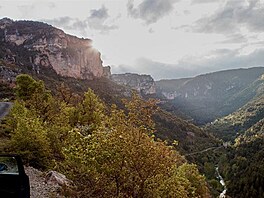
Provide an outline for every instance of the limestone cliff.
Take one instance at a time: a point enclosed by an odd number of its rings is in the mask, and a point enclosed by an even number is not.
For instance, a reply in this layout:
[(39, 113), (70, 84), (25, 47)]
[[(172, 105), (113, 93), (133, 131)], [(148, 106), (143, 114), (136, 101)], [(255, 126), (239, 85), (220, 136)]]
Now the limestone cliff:
[(156, 87), (155, 83), (153, 79), (150, 75), (141, 75), (129, 73), (125, 73), (127, 74), (115, 74), (111, 75), (111, 79), (118, 84), (121, 85), (127, 86), (137, 91), (142, 94), (148, 95), (149, 94), (155, 94), (156, 92)]
[(264, 72), (264, 67), (253, 67), (255, 68), (227, 70), (200, 75), (192, 78), (156, 81), (158, 95), (162, 98), (168, 99), (167, 103), (176, 108), (184, 114), (193, 118), (197, 124), (203, 124), (214, 121), (214, 119), (227, 115), (235, 111), (263, 92), (263, 86), (258, 85), (263, 83), (262, 76)]
[(64, 33), (63, 31), (45, 23), (28, 21), (14, 21), (8, 18), (0, 19), (0, 58), (22, 65), (26, 65), (29, 66), (38, 73), (41, 67), (49, 67), (54, 69), (58, 75), (83, 79), (92, 79), (110, 75), (110, 71), (109, 67), (105, 68), (103, 67), (100, 53), (96, 49), (92, 47), (92, 41), (89, 39), (81, 39)]

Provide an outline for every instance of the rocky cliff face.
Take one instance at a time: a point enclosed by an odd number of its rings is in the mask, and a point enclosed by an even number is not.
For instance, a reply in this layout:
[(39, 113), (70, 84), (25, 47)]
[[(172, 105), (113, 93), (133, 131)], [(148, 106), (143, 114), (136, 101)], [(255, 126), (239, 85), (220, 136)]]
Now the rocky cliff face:
[(253, 82), (257, 79), (261, 77), (264, 72), (264, 67), (255, 67), (257, 68), (243, 69), (229, 70), (201, 75), (193, 78), (180, 79), (170, 80), (163, 80), (156, 82), (158, 88), (160, 93), (168, 99), (172, 100), (177, 98), (190, 99), (190, 100), (195, 99), (203, 100), (208, 98), (217, 100), (220, 99), (226, 99), (243, 90)]
[(0, 63), (0, 83), (13, 84), (15, 81), (16, 76), (21, 73), (21, 72), (22, 71), (17, 68), (13, 67), (9, 65), (10, 66), (7, 66), (1, 62)]
[(0, 58), (22, 65), (27, 65), (37, 72), (40, 72), (41, 66), (53, 68), (58, 75), (83, 79), (92, 79), (110, 75), (110, 67), (104, 68), (102, 65), (102, 61), (100, 57), (100, 53), (94, 48), (92, 46), (92, 41), (89, 39), (81, 39), (67, 34), (62, 31), (47, 24), (39, 22), (25, 21), (15, 21), (5, 18), (0, 20)]
[(192, 117), (198, 124), (203, 124), (207, 122), (210, 122), (217, 118), (231, 113), (244, 105), (263, 90), (257, 85), (262, 82), (258, 79), (262, 78), (264, 71), (264, 67), (257, 67), (255, 68), (230, 70), (201, 75), (193, 78), (170, 80), (164, 80), (156, 82), (158, 93), (161, 97), (165, 98), (176, 107), (185, 114)]
[(127, 86), (139, 92), (140, 93), (145, 95), (154, 94), (156, 93), (156, 87), (155, 83), (153, 79), (150, 75), (142, 75), (127, 73), (125, 74), (115, 74), (111, 75), (111, 80), (112, 80), (118, 84), (121, 85)]

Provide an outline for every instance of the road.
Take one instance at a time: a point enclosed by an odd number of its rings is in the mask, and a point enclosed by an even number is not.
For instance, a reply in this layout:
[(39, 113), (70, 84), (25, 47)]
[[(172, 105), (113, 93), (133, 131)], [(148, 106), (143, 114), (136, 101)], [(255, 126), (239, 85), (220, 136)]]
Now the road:
[(206, 152), (210, 150), (216, 150), (223, 147), (224, 146), (221, 146), (217, 147), (212, 147), (205, 149), (201, 151), (191, 153), (184, 155), (187, 156), (193, 155)]
[[(223, 178), (220, 174), (218, 168), (218, 166), (216, 167), (217, 179), (221, 180), (219, 182), (224, 188), (224, 189), (219, 196), (219, 198), (225, 198), (226, 196), (227, 188), (226, 186)], [(219, 146), (217, 147), (213, 147), (207, 148), (203, 150), (200, 151), (187, 154), (184, 156), (188, 156), (197, 154), (206, 152), (211, 150), (215, 150), (225, 147), (223, 146)]]
[(1, 119), (9, 113), (10, 108), (12, 105), (12, 103), (10, 102), (0, 102), (0, 119)]

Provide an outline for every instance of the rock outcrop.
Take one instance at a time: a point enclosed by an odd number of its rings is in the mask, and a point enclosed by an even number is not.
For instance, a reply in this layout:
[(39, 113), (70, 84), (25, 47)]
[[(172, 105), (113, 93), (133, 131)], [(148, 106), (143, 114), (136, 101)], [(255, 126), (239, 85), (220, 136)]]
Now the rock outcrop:
[(15, 68), (11, 68), (3, 65), (0, 63), (0, 83), (4, 83), (12, 85), (15, 83), (15, 79), (18, 74), (20, 74), (21, 71)]
[(71, 77), (82, 79), (92, 79), (110, 75), (110, 67), (104, 68), (102, 64), (101, 55), (92, 45), (92, 40), (88, 39), (81, 39), (64, 33), (63, 31), (52, 26), (41, 22), (25, 21), (14, 21), (8, 18), (0, 19), (0, 58), (10, 62), (14, 62), (21, 65), (26, 65), (31, 67), (31, 69), (39, 73), (42, 67), (53, 68), (56, 72), (58, 74), (62, 76)]
[(24, 167), (25, 169), (25, 171), (29, 178), (30, 184), (30, 197), (33, 198), (46, 198), (53, 197), (62, 198), (66, 197), (62, 195), (58, 192), (60, 192), (62, 187), (58, 185), (56, 185), (50, 184), (45, 181), (46, 180), (44, 176), (45, 176), (45, 172), (42, 172), (32, 167)]
[(121, 85), (127, 86), (137, 91), (141, 94), (147, 95), (156, 93), (156, 85), (153, 78), (149, 75), (143, 75), (128, 73), (124, 74), (115, 74), (111, 75), (111, 80), (112, 80), (118, 84)]
[(46, 176), (45, 178), (45, 182), (50, 185), (59, 186), (72, 186), (72, 181), (66, 178), (66, 176), (58, 172), (54, 171), (49, 171)]

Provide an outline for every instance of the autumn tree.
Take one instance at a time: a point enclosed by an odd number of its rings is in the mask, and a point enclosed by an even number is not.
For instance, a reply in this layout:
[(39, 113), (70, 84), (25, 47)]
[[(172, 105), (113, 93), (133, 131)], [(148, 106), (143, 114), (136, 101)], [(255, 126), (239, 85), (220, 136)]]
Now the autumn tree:
[[(120, 110), (113, 106), (110, 115), (106, 116), (100, 108), (96, 110), (98, 117), (104, 117), (103, 124), (91, 133), (83, 133), (83, 127), (76, 128), (70, 132), (69, 141), (65, 149), (66, 160), (64, 167), (70, 167), (64, 170), (79, 184), (81, 197), (160, 197), (168, 193), (169, 197), (174, 197), (173, 193), (177, 191), (178, 195), (184, 195), (186, 197), (206, 197), (208, 192), (204, 178), (198, 172), (195, 166), (189, 166), (185, 165), (185, 159), (176, 151), (162, 141), (156, 140), (153, 135), (154, 129), (154, 124), (151, 119), (151, 115), (156, 109), (154, 100), (144, 101), (138, 96), (134, 95), (131, 101), (126, 101), (125, 107), (127, 107), (124, 111)], [(100, 101), (91, 93), (89, 99), (99, 106)], [(178, 186), (173, 182), (179, 179)], [(197, 184), (203, 184), (203, 189)]]
[(114, 105), (108, 108), (90, 88), (84, 95), (83, 100), (74, 107), (69, 101), (66, 90), (64, 99), (56, 99), (45, 87), (42, 81), (37, 81), (26, 75), (22, 75), (17, 78), (17, 100), (7, 120), (11, 137), (9, 149), (21, 154), (28, 164), (41, 168), (46, 168), (54, 162), (58, 170), (64, 172), (73, 179), (78, 188), (79, 197), (200, 197), (209, 197), (204, 177), (200, 175), (195, 166), (187, 164), (185, 159), (172, 147), (154, 137), (155, 125), (152, 119), (152, 115), (157, 110), (156, 101), (152, 100), (145, 101), (134, 93), (130, 100), (124, 100), (124, 110), (119, 109)]
[(62, 83), (57, 86), (56, 87), (56, 98), (65, 103), (68, 105), (70, 104), (75, 105), (77, 105), (81, 100), (80, 96), (79, 95), (74, 93), (65, 83)]

